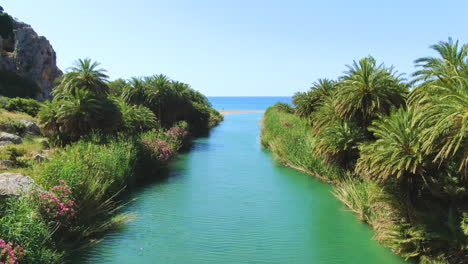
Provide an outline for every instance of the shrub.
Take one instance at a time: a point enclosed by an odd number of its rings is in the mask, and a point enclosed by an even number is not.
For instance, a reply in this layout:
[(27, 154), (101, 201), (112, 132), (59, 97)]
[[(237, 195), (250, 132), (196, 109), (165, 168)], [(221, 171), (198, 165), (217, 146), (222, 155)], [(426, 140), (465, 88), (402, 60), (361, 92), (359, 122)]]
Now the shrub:
[[(312, 134), (312, 129), (307, 120), (292, 114), (281, 112), (272, 107), (266, 110), (263, 123), (261, 142), (263, 146), (272, 150), (277, 158), (281, 161), (292, 167), (302, 170), (310, 174), (312, 174), (325, 181), (334, 181), (341, 176), (342, 171), (338, 168), (327, 164), (323, 162), (322, 157), (314, 154), (314, 147), (317, 143), (317, 138)], [(283, 125), (283, 124), (294, 124), (293, 126)]]
[(18, 97), (16, 98), (9, 99), (8, 103), (5, 107), (6, 110), (11, 111), (23, 112), (28, 114), (34, 117), (37, 115), (40, 109), (41, 105), (42, 104), (37, 101), (38, 100), (21, 98)]
[(72, 196), (72, 190), (63, 180), (59, 180), (59, 185), (54, 186), (47, 192), (36, 193), (37, 202), (38, 210), (40, 214), (47, 223), (61, 227), (67, 227), (72, 225), (72, 221), (76, 218), (76, 206), (74, 198)]
[(156, 139), (150, 140), (152, 139), (143, 139), (142, 141), (146, 149), (150, 152), (152, 157), (157, 160), (163, 162), (164, 162), (172, 158), (174, 154), (169, 143), (167, 141), (154, 138)]
[(64, 180), (73, 191), (73, 197), (79, 212), (76, 219), (78, 226), (74, 229), (83, 237), (87, 237), (106, 228), (113, 228), (114, 226), (109, 224), (109, 218), (118, 207), (114, 199), (132, 178), (135, 172), (137, 159), (139, 152), (136, 141), (130, 139), (107, 138), (104, 143), (88, 140), (82, 140), (72, 145), (66, 147), (64, 151), (53, 156), (51, 161), (38, 164), (36, 168), (36, 181), (47, 188), (54, 188), (59, 180)]
[(52, 232), (42, 219), (34, 216), (36, 210), (33, 203), (27, 198), (18, 198), (14, 197), (3, 199), (0, 205), (0, 238), (13, 244), (20, 245), (24, 248), (25, 252), (21, 259), (21, 263), (58, 263), (63, 254), (57, 248), (57, 246), (51, 239)]
[(9, 99), (9, 98), (2, 96), (0, 96), (0, 108), (5, 108), (8, 103)]
[(118, 99), (116, 101), (122, 114), (123, 126), (123, 131), (127, 133), (134, 133), (147, 131), (151, 129), (156, 128), (159, 126), (157, 119), (154, 113), (148, 108), (142, 105), (133, 105), (129, 104), (122, 100)]
[(280, 102), (272, 106), (276, 109), (276, 110), (280, 112), (293, 114), (294, 112), (294, 108), (290, 105), (286, 103), (282, 103)]
[(0, 239), (0, 263), (3, 264), (18, 264), (22, 257), (25, 253), (25, 250), (19, 245), (14, 246), (11, 242), (5, 242), (4, 240)]
[(18, 135), (22, 135), (25, 131), (26, 127), (24, 123), (20, 121), (9, 118), (7, 118), (0, 121), (0, 130), (3, 131), (14, 134)]
[(25, 154), (26, 156), (27, 150), (21, 145), (13, 145), (9, 144), (11, 145), (7, 145), (0, 149), (0, 159), (4, 160), (8, 160), (12, 162), (14, 164), (13, 165), (21, 167), (26, 167), (27, 165), (26, 161), (22, 158)]

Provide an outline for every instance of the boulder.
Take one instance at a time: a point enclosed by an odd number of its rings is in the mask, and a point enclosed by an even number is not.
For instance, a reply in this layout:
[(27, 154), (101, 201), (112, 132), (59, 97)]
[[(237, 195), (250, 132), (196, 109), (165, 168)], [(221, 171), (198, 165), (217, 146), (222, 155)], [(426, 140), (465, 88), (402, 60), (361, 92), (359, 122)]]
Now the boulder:
[(41, 132), (39, 127), (34, 121), (26, 119), (22, 119), (20, 120), (25, 126), (25, 130), (23, 134), (23, 136), (32, 135), (41, 135)]
[(6, 145), (13, 144), (15, 144), (13, 142), (9, 141), (0, 141), (0, 148)]
[(9, 141), (15, 144), (21, 144), (22, 142), (22, 138), (16, 135), (4, 132), (0, 132), (0, 142), (5, 141)]
[(41, 162), (46, 160), (48, 159), (43, 156), (39, 154), (36, 154), (34, 158), (35, 161), (37, 162)]
[(38, 185), (36, 185), (31, 177), (23, 175), (19, 173), (2, 173), (0, 176), (0, 197), (5, 196), (19, 196), (24, 194), (32, 190), (39, 189)]

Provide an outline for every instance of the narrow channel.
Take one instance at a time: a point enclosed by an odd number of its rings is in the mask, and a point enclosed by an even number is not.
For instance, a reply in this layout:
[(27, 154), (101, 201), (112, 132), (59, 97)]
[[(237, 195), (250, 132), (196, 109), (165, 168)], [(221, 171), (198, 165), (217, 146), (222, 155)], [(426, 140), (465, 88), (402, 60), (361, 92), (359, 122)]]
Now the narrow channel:
[(105, 235), (102, 242), (85, 252), (75, 263), (160, 263), (165, 264), (210, 263), (222, 264), (235, 263), (378, 263), (405, 263), (401, 259), (371, 239), (373, 234), (369, 227), (362, 223), (332, 195), (330, 186), (322, 183), (302, 173), (275, 164), (270, 152), (262, 149), (259, 143), (262, 113), (228, 114), (222, 123), (212, 131), (209, 137), (196, 140), (192, 151), (182, 155), (172, 165), (171, 176), (164, 182), (147, 186), (133, 195), (138, 199), (124, 210), (136, 214), (136, 219), (128, 224), (121, 230)]

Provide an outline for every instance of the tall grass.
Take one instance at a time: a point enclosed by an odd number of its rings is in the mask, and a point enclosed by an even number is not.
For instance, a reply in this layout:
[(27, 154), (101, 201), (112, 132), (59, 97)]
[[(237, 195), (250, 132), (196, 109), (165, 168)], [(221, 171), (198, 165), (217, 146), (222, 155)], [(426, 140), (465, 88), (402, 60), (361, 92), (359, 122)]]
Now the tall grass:
[(124, 189), (128, 181), (133, 177), (139, 153), (134, 139), (127, 140), (119, 139), (112, 139), (102, 145), (94, 141), (81, 141), (67, 147), (62, 151), (51, 157), (51, 161), (42, 163), (35, 169), (36, 175), (35, 180), (46, 188), (50, 188), (57, 184), (59, 180), (63, 180), (71, 187), (79, 209), (77, 226), (73, 236), (86, 237), (113, 227), (126, 219), (121, 216), (114, 218), (114, 212), (120, 207), (115, 201), (116, 196)]
[(312, 133), (310, 126), (306, 120), (289, 113), (279, 111), (274, 108), (269, 108), (266, 112), (264, 117), (263, 124), (261, 142), (264, 147), (271, 149), (277, 159), (282, 163), (288, 166), (296, 168), (313, 175), (327, 182), (334, 182), (344, 175), (341, 169), (325, 164), (320, 156), (314, 155), (313, 150), (316, 143), (316, 139)]

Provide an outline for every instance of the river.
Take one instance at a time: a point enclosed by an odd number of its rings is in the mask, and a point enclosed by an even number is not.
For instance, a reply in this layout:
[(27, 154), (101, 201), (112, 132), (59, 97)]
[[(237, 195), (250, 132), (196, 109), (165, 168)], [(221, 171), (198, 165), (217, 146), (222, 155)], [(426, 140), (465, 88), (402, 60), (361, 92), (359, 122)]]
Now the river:
[(363, 263), (405, 263), (402, 259), (372, 240), (372, 230), (361, 222), (332, 195), (330, 186), (319, 182), (315, 179), (295, 170), (276, 165), (270, 152), (262, 149), (260, 143), (261, 113), (226, 115), (225, 121), (213, 129), (209, 137), (196, 140), (192, 151), (181, 155), (171, 165), (170, 177), (163, 182), (150, 184), (132, 195), (138, 199), (129, 204), (124, 211), (136, 214), (136, 219), (119, 230), (105, 235), (102, 242), (83, 253), (75, 263), (156, 263), (169, 264), (214, 263), (218, 264), (239, 263)]

